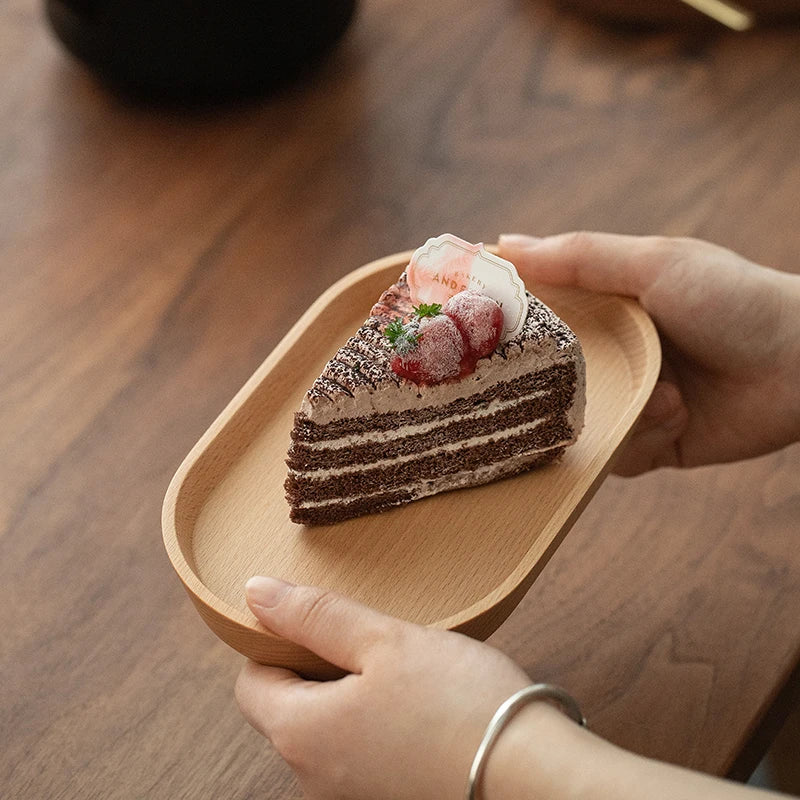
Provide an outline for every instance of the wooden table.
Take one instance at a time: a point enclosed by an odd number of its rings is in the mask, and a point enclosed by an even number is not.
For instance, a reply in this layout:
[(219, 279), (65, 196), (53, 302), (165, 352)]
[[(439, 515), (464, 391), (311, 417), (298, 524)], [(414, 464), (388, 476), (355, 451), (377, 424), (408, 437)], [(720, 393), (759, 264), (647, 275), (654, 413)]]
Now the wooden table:
[[(242, 659), (208, 632), (187, 599), (162, 550), (158, 512), (168, 480), (189, 448), (312, 300), (334, 280), (375, 257), (415, 246), (443, 230), (491, 242), (502, 231), (553, 232), (578, 228), (705, 237), (779, 268), (800, 270), (798, 29), (758, 30), (752, 34), (614, 31), (532, 2), (365, 2), (344, 43), (314, 75), (269, 101), (222, 110), (186, 113), (138, 108), (107, 93), (51, 40), (34, 0), (7, 0), (0, 12), (0, 794), (9, 798), (290, 798), (300, 794), (287, 767), (238, 716), (231, 689)], [(800, 447), (745, 463), (607, 481), (517, 611), (492, 639), (538, 678), (561, 682), (580, 699), (597, 732), (638, 752), (719, 774), (745, 775), (795, 688), (800, 650)]]

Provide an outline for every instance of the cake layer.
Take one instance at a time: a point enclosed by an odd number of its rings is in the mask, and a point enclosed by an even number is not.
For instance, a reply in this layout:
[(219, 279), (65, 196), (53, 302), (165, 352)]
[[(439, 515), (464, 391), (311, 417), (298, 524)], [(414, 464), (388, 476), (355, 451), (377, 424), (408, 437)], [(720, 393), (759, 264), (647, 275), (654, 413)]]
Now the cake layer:
[(473, 469), (540, 450), (569, 443), (575, 439), (573, 429), (566, 412), (528, 423), (521, 432), (516, 430), (510, 435), (494, 438), (481, 437), (478, 444), (471, 444), (469, 440), (460, 440), (450, 447), (437, 449), (415, 457), (386, 460), (375, 466), (363, 466), (352, 469), (303, 473), (290, 472), (285, 484), (287, 498), (292, 506), (311, 501), (318, 501), (403, 487), (411, 483)]
[(502, 462), (464, 471), (430, 480), (424, 480), (395, 491), (345, 497), (317, 503), (310, 502), (291, 509), (291, 520), (299, 524), (316, 525), (332, 524), (365, 514), (379, 512), (418, 499), (446, 491), (484, 484), (554, 462), (563, 454), (565, 447), (555, 447), (545, 451), (518, 456)]
[(419, 453), (451, 443), (496, 433), (520, 426), (531, 420), (537, 420), (568, 409), (570, 399), (557, 391), (536, 392), (517, 401), (497, 402), (488, 405), (485, 411), (479, 410), (471, 414), (465, 413), (426, 423), (400, 426), (392, 430), (389, 438), (375, 438), (366, 433), (311, 444), (295, 441), (290, 448), (286, 464), (294, 471), (312, 471), (349, 465), (364, 465), (379, 460)]
[(338, 498), (334, 501), (300, 507), (293, 507), (290, 512), (290, 519), (296, 523), (313, 525), (322, 524), (330, 524), (362, 515), (381, 511), (410, 502), (417, 498), (407, 489), (400, 489), (392, 492), (380, 492), (375, 494), (348, 498)]
[(398, 285), (384, 295), (395, 299), (377, 304), (378, 313), (368, 319), (327, 364), (304, 398), (298, 418), (322, 426), (336, 422), (385, 413), (412, 412), (435, 406), (446, 406), (457, 399), (483, 392), (493, 385), (510, 382), (532, 371), (532, 364), (539, 370), (570, 362), (582, 362), (580, 346), (574, 334), (550, 309), (529, 294), (529, 313), (522, 332), (512, 340), (501, 344), (490, 356), (479, 360), (473, 373), (457, 381), (447, 381), (432, 385), (423, 384), (413, 385), (393, 372), (391, 362), (394, 354), (383, 332), (388, 317), (384, 310), (396, 306), (396, 298), (404, 287)]
[(414, 407), (394, 412), (376, 413), (336, 420), (323, 424), (318, 424), (300, 411), (295, 416), (295, 423), (291, 435), (294, 442), (316, 442), (376, 431), (392, 431), (404, 425), (425, 423), (479, 410), (494, 401), (511, 401), (536, 392), (550, 391), (566, 402), (571, 402), (579, 379), (575, 362), (570, 360), (559, 362), (533, 373), (526, 372), (508, 381), (496, 382), (484, 389), (477, 387), (477, 391), (468, 395), (457, 397), (444, 404)]

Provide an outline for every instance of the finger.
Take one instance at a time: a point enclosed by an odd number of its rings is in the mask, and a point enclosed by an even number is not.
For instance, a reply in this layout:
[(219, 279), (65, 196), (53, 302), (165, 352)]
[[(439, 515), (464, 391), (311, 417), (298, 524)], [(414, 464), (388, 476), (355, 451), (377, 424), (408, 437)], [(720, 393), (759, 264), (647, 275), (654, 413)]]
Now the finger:
[(289, 670), (261, 665), (249, 660), (243, 667), (237, 679), (234, 692), (237, 703), (242, 714), (252, 727), (271, 740), (282, 720), (290, 719), (294, 716), (300, 695), (298, 688), (309, 684), (296, 674)]
[(297, 586), (269, 577), (253, 577), (246, 583), (247, 603), (260, 622), (274, 633), (302, 646), (342, 669), (352, 672), (361, 672), (366, 654), (372, 646), (385, 639), (391, 629), (400, 623), (392, 618), (366, 606), (336, 593), (315, 587)]
[(678, 388), (672, 383), (659, 380), (628, 442), (613, 466), (613, 473), (625, 477), (631, 477), (658, 467), (682, 465), (679, 443), (688, 423), (688, 412)]
[(514, 263), (523, 280), (549, 284), (574, 286), (598, 292), (640, 297), (672, 260), (671, 253), (680, 246), (677, 241), (661, 237), (646, 237), (590, 232), (575, 232), (540, 238), (518, 235), (504, 235), (499, 238), (499, 254)]

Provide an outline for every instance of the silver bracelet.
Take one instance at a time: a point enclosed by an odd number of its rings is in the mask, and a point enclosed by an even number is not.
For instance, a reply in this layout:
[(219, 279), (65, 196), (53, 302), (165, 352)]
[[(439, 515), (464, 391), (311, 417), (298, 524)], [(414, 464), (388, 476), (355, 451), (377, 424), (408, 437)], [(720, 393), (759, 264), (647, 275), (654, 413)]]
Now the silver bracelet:
[(477, 751), (470, 770), (465, 800), (475, 800), (478, 787), (484, 771), (489, 751), (507, 723), (524, 705), (533, 700), (540, 699), (555, 701), (568, 716), (582, 727), (589, 727), (577, 703), (566, 691), (555, 685), (543, 683), (537, 683), (522, 689), (510, 697), (499, 707), (490, 721)]

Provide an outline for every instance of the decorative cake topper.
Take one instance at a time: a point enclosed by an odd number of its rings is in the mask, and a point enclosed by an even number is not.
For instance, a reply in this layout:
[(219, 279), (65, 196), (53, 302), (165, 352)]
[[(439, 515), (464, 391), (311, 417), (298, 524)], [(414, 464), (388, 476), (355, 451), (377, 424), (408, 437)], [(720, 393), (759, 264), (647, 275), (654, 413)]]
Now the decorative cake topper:
[(528, 311), (528, 303), (524, 284), (512, 263), (486, 250), (482, 243), (472, 244), (450, 234), (444, 234), (429, 240), (414, 253), (406, 270), (412, 302), (416, 305), (423, 303), (445, 303), (450, 297), (466, 289), (478, 291), (496, 300), (502, 309), (505, 323), (502, 340), (506, 341), (517, 335), (522, 329)]

